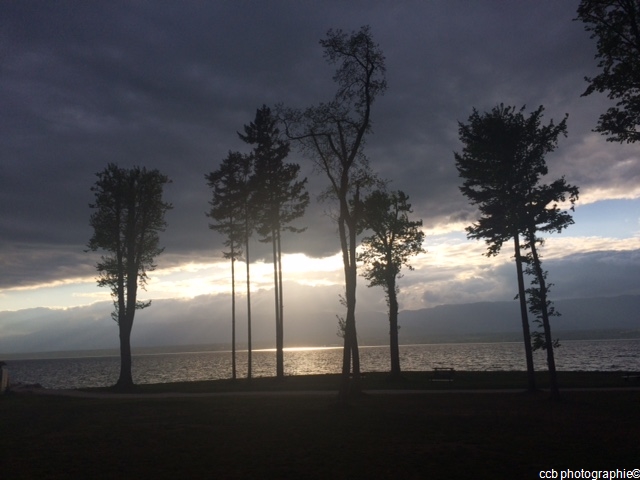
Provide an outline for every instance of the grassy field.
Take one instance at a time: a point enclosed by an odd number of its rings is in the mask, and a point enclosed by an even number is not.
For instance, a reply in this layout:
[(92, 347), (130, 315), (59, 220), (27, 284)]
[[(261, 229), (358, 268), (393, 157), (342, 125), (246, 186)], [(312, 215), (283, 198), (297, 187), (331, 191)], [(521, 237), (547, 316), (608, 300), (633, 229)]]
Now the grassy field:
[[(2, 478), (307, 478), (448, 478), (535, 479), (541, 469), (640, 469), (640, 391), (565, 391), (561, 402), (550, 402), (546, 393), (527, 394), (517, 390), (512, 393), (440, 393), (378, 395), (370, 394), (358, 398), (346, 409), (337, 407), (334, 395), (288, 395), (220, 396), (185, 398), (76, 398), (10, 394), (0, 398), (0, 465)], [(220, 382), (143, 386), (138, 391), (174, 391), (195, 392), (233, 390), (322, 390), (336, 388), (336, 377), (289, 377), (282, 383), (269, 378), (250, 382)], [(509, 379), (507, 375), (458, 375), (453, 383), (428, 382), (418, 373), (403, 384), (408, 388), (502, 388)], [(575, 374), (571, 379), (604, 386), (617, 380), (612, 376)], [(365, 382), (388, 387), (382, 375), (366, 376)]]

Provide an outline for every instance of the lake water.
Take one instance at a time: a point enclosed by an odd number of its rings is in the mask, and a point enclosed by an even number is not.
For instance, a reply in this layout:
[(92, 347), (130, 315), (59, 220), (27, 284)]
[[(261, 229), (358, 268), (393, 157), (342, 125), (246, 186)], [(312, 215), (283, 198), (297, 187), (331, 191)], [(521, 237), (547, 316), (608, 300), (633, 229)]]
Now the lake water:
[[(404, 371), (422, 371), (441, 366), (463, 371), (522, 371), (526, 369), (523, 343), (474, 343), (411, 345), (400, 346), (401, 366)], [(119, 375), (119, 356), (87, 356), (78, 358), (61, 358), (6, 361), (11, 381), (30, 384), (37, 383), (47, 388), (82, 388), (114, 385)], [(133, 355), (133, 379), (137, 384), (207, 380), (231, 378), (231, 352), (205, 351), (201, 352), (165, 353)], [(640, 339), (617, 340), (564, 341), (556, 353), (557, 370), (569, 371), (640, 371)], [(341, 372), (342, 348), (287, 349), (284, 354), (286, 375), (295, 375), (337, 373)], [(389, 372), (389, 346), (368, 346), (360, 348), (362, 372)], [(259, 350), (253, 352), (253, 377), (275, 376), (275, 350)], [(246, 377), (247, 351), (237, 353), (237, 377)], [(546, 369), (545, 352), (536, 351), (534, 361), (537, 371)]]

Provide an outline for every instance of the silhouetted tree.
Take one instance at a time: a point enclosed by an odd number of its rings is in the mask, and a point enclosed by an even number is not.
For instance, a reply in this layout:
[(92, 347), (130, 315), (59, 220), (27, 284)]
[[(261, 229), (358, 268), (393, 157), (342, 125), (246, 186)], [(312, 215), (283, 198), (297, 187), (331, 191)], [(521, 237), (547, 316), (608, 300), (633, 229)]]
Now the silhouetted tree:
[(284, 341), (282, 264), (281, 231), (287, 231), (299, 233), (306, 229), (291, 227), (289, 223), (302, 216), (309, 203), (309, 194), (305, 191), (306, 178), (296, 182), (300, 168), (299, 164), (283, 163), (290, 150), (290, 143), (281, 138), (276, 119), (266, 105), (257, 110), (254, 122), (244, 126), (244, 134), (238, 134), (243, 141), (253, 146), (253, 190), (257, 227), (257, 231), (262, 237), (262, 241), (271, 242), (273, 253), (276, 332), (276, 376), (281, 379), (284, 375), (284, 357), (283, 353)]
[(111, 163), (101, 172), (97, 173), (98, 180), (91, 189), (95, 196), (95, 201), (89, 206), (94, 210), (90, 217), (90, 225), (95, 229), (87, 247), (92, 251), (102, 250), (107, 252), (96, 265), (98, 272), (98, 287), (110, 287), (114, 305), (112, 316), (119, 328), (121, 366), (116, 388), (127, 390), (133, 386), (130, 338), (136, 310), (149, 307), (152, 301), (142, 302), (137, 299), (138, 286), (144, 289), (148, 278), (148, 272), (155, 270), (154, 258), (164, 250), (159, 247), (159, 233), (166, 228), (165, 212), (173, 207), (162, 200), (163, 186), (171, 181), (158, 171), (137, 167), (126, 169)]
[(231, 260), (232, 318), (232, 378), (236, 379), (237, 375), (236, 352), (236, 313), (235, 290), (235, 262), (242, 254), (242, 246), (244, 238), (245, 223), (243, 219), (244, 209), (244, 192), (245, 188), (240, 169), (242, 163), (241, 154), (237, 152), (229, 152), (228, 156), (223, 161), (217, 170), (205, 175), (208, 185), (212, 190), (211, 210), (206, 215), (217, 222), (208, 224), (210, 228), (221, 233), (226, 236), (224, 245), (229, 248), (229, 252), (223, 252), (223, 257)]
[(289, 137), (298, 141), (303, 151), (310, 155), (319, 171), (325, 174), (329, 181), (328, 194), (334, 197), (338, 203), (337, 222), (345, 275), (345, 296), (347, 307), (345, 321), (344, 350), (340, 394), (340, 399), (343, 403), (347, 401), (350, 388), (350, 372), (353, 365), (353, 380), (352, 391), (360, 392), (360, 368), (355, 319), (357, 272), (356, 255), (358, 222), (361, 214), (359, 210), (361, 191), (372, 183), (372, 175), (363, 152), (364, 138), (371, 129), (371, 108), (375, 98), (386, 90), (385, 59), (380, 48), (373, 40), (369, 27), (365, 26), (349, 35), (341, 30), (329, 30), (325, 39), (320, 41), (325, 57), (329, 63), (339, 65), (333, 78), (339, 87), (333, 100), (305, 110), (283, 110), (281, 114), (286, 126)]
[[(255, 225), (254, 189), (252, 177), (253, 169), (253, 160), (251, 156), (236, 152), (229, 152), (228, 156), (223, 162), (217, 172), (213, 172), (205, 177), (211, 182), (217, 183), (224, 191), (219, 192), (225, 194), (216, 200), (215, 192), (213, 202), (218, 202), (209, 214), (220, 215), (222, 219), (225, 215), (234, 214), (233, 228), (222, 226), (223, 231), (230, 235), (234, 243), (240, 241), (244, 248), (244, 257), (246, 265), (247, 324), (247, 378), (252, 379), (252, 325), (250, 279), (250, 241)], [(240, 258), (242, 253), (239, 248), (230, 253), (230, 258)]]
[(523, 115), (524, 107), (518, 111), (514, 108), (500, 105), (481, 115), (474, 109), (467, 124), (459, 123), (459, 136), (464, 146), (462, 153), (455, 153), (456, 165), (460, 175), (465, 180), (459, 190), (479, 209), (480, 217), (476, 223), (466, 229), (468, 238), (484, 239), (488, 247), (486, 256), (498, 255), (504, 242), (513, 239), (527, 368), (529, 389), (536, 390), (530, 330), (528, 320), (520, 236), (535, 232), (535, 220), (532, 231), (532, 202), (541, 200), (533, 195), (540, 177), (548, 173), (544, 156), (555, 149), (559, 134), (566, 135), (566, 116), (556, 127), (552, 120), (548, 126), (541, 126), (541, 119), (544, 108), (540, 107), (527, 118)]
[(400, 276), (402, 265), (413, 271), (409, 258), (423, 252), (422, 243), (425, 235), (420, 229), (422, 221), (412, 221), (407, 217), (412, 211), (406, 194), (402, 191), (392, 192), (377, 190), (367, 196), (363, 202), (364, 216), (363, 229), (371, 230), (373, 234), (364, 238), (358, 259), (364, 263), (364, 276), (369, 282), (369, 287), (380, 286), (384, 289), (389, 310), (391, 373), (391, 379), (399, 379), (401, 374), (398, 333), (398, 304), (397, 295), (399, 291), (396, 281)]
[(638, 128), (640, 124), (640, 3), (636, 0), (582, 0), (578, 8), (576, 20), (584, 22), (586, 31), (591, 32), (591, 38), (597, 38), (597, 53), (594, 57), (599, 60), (598, 67), (603, 71), (593, 78), (585, 77), (589, 85), (582, 96), (586, 96), (596, 92), (608, 92), (608, 98), (617, 101), (616, 106), (610, 108), (600, 116), (596, 131), (608, 136), (607, 141), (632, 142), (640, 141), (640, 132)]
[[(549, 316), (560, 316), (548, 298), (551, 284), (547, 282), (547, 272), (542, 269), (541, 256), (538, 251), (538, 246), (544, 245), (544, 239), (538, 236), (538, 232), (559, 233), (574, 222), (570, 213), (559, 208), (557, 202), (564, 202), (569, 199), (572, 211), (579, 194), (577, 187), (567, 184), (563, 177), (548, 185), (538, 185), (530, 191), (525, 208), (525, 241), (523, 248), (528, 251), (525, 262), (527, 266), (524, 272), (534, 277), (530, 288), (526, 290), (529, 306), (529, 311), (536, 316), (536, 322), (542, 325), (543, 333), (533, 332), (533, 349), (542, 348), (546, 351), (548, 368), (550, 375), (550, 390), (553, 398), (559, 398), (559, 392), (554, 355), (554, 348), (560, 344), (552, 339)], [(541, 175), (546, 175), (546, 168), (541, 171)]]

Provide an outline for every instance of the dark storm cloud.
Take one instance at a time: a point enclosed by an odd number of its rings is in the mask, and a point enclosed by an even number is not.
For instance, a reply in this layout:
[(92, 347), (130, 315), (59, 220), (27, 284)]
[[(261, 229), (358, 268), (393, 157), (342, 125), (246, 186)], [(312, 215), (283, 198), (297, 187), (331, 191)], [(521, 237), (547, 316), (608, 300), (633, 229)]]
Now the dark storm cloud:
[[(87, 273), (88, 261), (80, 254), (91, 234), (88, 222), (93, 176), (109, 162), (158, 168), (173, 180), (165, 195), (175, 208), (168, 215), (169, 228), (161, 238), (166, 250), (161, 266), (219, 255), (221, 240), (207, 229), (208, 192), (203, 175), (216, 167), (229, 150), (247, 149), (235, 135), (263, 103), (305, 107), (331, 98), (333, 68), (324, 62), (318, 41), (330, 27), (354, 30), (368, 23), (387, 58), (389, 91), (374, 104), (373, 131), (365, 150), (377, 171), (411, 196), (416, 214), (428, 224), (469, 215), (470, 209), (459, 192), (452, 152), (458, 149), (456, 121), (465, 121), (474, 106), (483, 111), (499, 103), (548, 107), (548, 118), (558, 119), (570, 112), (568, 149), (588, 133), (604, 103), (601, 99), (579, 99), (584, 87), (583, 76), (594, 73), (594, 47), (580, 24), (571, 21), (577, 7), (570, 2), (297, 2), (6, 2), (0, 4), (0, 52), (3, 59), (0, 80), (1, 127), (0, 152), (0, 236), (4, 287)], [(285, 250), (321, 255), (338, 251), (334, 227), (324, 212), (331, 207), (313, 202), (301, 226), (310, 226), (305, 234), (285, 239)], [(301, 163), (313, 195), (324, 187), (324, 178), (313, 175), (310, 163), (293, 150), (290, 160)], [(581, 175), (580, 179), (597, 184), (598, 175)], [(9, 260), (8, 255), (20, 248), (20, 254)], [(257, 256), (268, 254), (258, 246)]]

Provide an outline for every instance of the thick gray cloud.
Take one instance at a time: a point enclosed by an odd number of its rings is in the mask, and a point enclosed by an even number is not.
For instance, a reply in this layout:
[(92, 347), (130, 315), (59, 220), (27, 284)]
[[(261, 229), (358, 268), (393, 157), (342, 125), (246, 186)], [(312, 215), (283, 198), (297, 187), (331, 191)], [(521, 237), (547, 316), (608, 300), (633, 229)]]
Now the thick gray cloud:
[[(174, 180), (165, 193), (175, 208), (168, 216), (169, 228), (162, 237), (166, 250), (162, 265), (217, 256), (221, 240), (206, 228), (209, 193), (203, 178), (232, 150), (246, 148), (235, 135), (263, 103), (304, 107), (332, 97), (332, 67), (324, 62), (318, 41), (330, 27), (354, 30), (369, 23), (387, 58), (389, 91), (374, 104), (372, 135), (366, 150), (375, 168), (411, 196), (415, 212), (428, 225), (469, 214), (470, 209), (459, 192), (452, 152), (458, 148), (456, 122), (466, 120), (472, 108), (489, 109), (497, 103), (547, 107), (548, 117), (558, 120), (570, 112), (569, 138), (562, 141), (552, 170), (589, 189), (605, 182), (615, 185), (630, 181), (629, 171), (603, 176), (599, 157), (583, 145), (607, 99), (578, 97), (586, 87), (582, 77), (595, 73), (594, 46), (580, 23), (572, 22), (577, 5), (572, 2), (323, 2), (319, 4), (304, 2), (7, 2), (0, 3), (0, 54), (3, 59), (0, 80), (0, 129), (0, 262), (3, 272), (0, 287), (23, 285), (88, 274), (94, 258), (81, 253), (91, 233), (88, 222), (93, 176), (110, 162), (158, 168)], [(338, 250), (334, 227), (323, 211), (330, 207), (313, 202), (303, 222), (310, 230), (285, 242), (285, 249), (320, 256)], [(314, 176), (309, 162), (294, 151), (290, 159), (301, 163), (314, 195), (323, 188), (323, 178)], [(570, 153), (580, 151), (585, 164)], [(609, 162), (622, 160), (612, 153)]]

